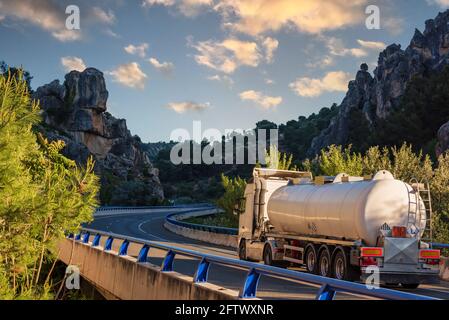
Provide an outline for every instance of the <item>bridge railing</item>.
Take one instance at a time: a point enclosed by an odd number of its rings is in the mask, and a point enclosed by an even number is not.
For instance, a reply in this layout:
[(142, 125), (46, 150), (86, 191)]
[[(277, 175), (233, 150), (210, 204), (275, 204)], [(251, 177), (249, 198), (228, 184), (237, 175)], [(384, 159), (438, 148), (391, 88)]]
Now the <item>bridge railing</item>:
[[(240, 298), (247, 299), (256, 298), (259, 281), (262, 275), (281, 277), (288, 280), (297, 281), (311, 285), (316, 285), (321, 286), (316, 297), (317, 300), (333, 300), (337, 292), (347, 293), (382, 299), (395, 300), (435, 300), (435, 298), (382, 288), (369, 288), (362, 284), (328, 278), (296, 271), (279, 268), (241, 260), (198, 252), (192, 250), (164, 244), (159, 242), (150, 241), (92, 229), (82, 228), (80, 233), (76, 235), (69, 235), (69, 237), (93, 247), (99, 247), (101, 237), (107, 237), (103, 250), (110, 251), (114, 240), (120, 240), (121, 242), (119, 250), (117, 254), (120, 256), (126, 256), (128, 251), (128, 247), (130, 243), (142, 244), (136, 263), (146, 263), (150, 247), (167, 251), (161, 267), (161, 272), (170, 272), (174, 270), (173, 265), (177, 255), (186, 256), (199, 259), (199, 263), (193, 279), (194, 283), (203, 283), (208, 281), (208, 275), (211, 264), (215, 264), (246, 269), (248, 273), (239, 294)], [(92, 241), (89, 240), (93, 236)]]

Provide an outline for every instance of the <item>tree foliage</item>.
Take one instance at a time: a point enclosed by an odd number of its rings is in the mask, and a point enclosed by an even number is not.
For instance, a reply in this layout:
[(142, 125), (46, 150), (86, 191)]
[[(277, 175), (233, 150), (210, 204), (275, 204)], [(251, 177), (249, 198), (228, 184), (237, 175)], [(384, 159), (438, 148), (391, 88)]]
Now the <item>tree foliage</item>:
[(56, 243), (63, 238), (65, 232), (74, 232), (82, 222), (90, 221), (97, 203), (98, 179), (93, 173), (93, 162), (91, 158), (88, 162), (86, 168), (81, 168), (60, 153), (65, 144), (61, 141), (48, 142), (42, 135), (33, 131), (33, 127), (40, 121), (38, 103), (31, 100), (27, 83), (21, 72), (14, 74), (0, 75), (0, 196), (1, 200), (0, 205), (0, 298), (22, 298), (33, 299), (50, 297), (52, 288), (51, 277), (52, 268), (47, 268), (57, 257)]
[(217, 200), (216, 204), (225, 211), (225, 213), (229, 220), (233, 221), (232, 225), (238, 225), (238, 216), (234, 215), (234, 207), (238, 202), (238, 200), (244, 196), (244, 192), (246, 187), (246, 181), (240, 177), (230, 178), (222, 174), (221, 177), (222, 185), (225, 191), (222, 197)]

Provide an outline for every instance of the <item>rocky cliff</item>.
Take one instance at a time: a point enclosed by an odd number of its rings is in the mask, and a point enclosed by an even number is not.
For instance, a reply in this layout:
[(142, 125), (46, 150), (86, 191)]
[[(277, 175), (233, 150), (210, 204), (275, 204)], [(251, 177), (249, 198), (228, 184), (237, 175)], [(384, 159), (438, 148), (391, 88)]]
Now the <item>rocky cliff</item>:
[(108, 93), (102, 72), (93, 68), (88, 68), (82, 72), (74, 71), (67, 74), (63, 85), (56, 80), (37, 89), (32, 96), (40, 101), (44, 122), (43, 129), (47, 137), (51, 140), (63, 140), (66, 144), (64, 151), (66, 156), (80, 163), (84, 163), (89, 155), (93, 155), (96, 161), (96, 172), (100, 175), (102, 184), (101, 199), (104, 204), (127, 205), (146, 205), (160, 202), (164, 198), (163, 191), (158, 176), (158, 170), (154, 168), (147, 155), (142, 148), (140, 138), (131, 134), (124, 119), (117, 119), (107, 112), (107, 105)]
[[(367, 64), (363, 64), (355, 79), (349, 83), (347, 94), (341, 104), (339, 113), (331, 122), (328, 128), (322, 131), (318, 136), (314, 138), (308, 151), (309, 157), (317, 154), (319, 150), (331, 144), (345, 144), (349, 143), (348, 139), (350, 124), (349, 114), (355, 109), (360, 110), (367, 120), (366, 124), (370, 127), (380, 119), (385, 119), (400, 103), (408, 84), (416, 76), (427, 76), (442, 71), (445, 66), (449, 65), (449, 10), (440, 14), (434, 19), (426, 21), (424, 33), (416, 29), (409, 46), (404, 50), (397, 44), (390, 45), (380, 54), (377, 67), (374, 71), (374, 77), (369, 73)], [(446, 123), (446, 127), (442, 127), (438, 136), (440, 141), (438, 146), (437, 153), (449, 147), (449, 130)]]

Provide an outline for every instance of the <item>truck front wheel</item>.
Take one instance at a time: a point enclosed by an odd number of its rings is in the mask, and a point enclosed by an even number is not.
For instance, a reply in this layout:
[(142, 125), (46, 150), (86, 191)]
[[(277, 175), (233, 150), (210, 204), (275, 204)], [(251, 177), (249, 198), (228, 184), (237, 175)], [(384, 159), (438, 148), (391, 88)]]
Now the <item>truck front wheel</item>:
[(242, 260), (247, 260), (246, 253), (246, 241), (247, 240), (243, 239), (240, 241), (239, 248), (239, 252), (238, 250), (239, 255), (239, 259)]

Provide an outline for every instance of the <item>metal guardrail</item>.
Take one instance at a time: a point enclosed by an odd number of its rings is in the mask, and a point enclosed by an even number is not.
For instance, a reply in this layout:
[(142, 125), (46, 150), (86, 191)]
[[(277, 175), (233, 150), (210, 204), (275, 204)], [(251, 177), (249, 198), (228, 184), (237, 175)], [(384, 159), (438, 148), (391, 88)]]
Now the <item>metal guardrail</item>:
[[(382, 288), (369, 289), (367, 286), (357, 283), (328, 278), (296, 271), (285, 269), (219, 256), (197, 252), (190, 250), (160, 243), (86, 228), (82, 228), (80, 233), (76, 235), (72, 234), (68, 237), (94, 247), (99, 247), (101, 237), (107, 237), (103, 251), (111, 251), (112, 245), (115, 239), (122, 240), (118, 253), (119, 256), (126, 256), (128, 249), (130, 243), (142, 244), (136, 263), (146, 263), (150, 248), (155, 248), (167, 251), (166, 255), (162, 263), (161, 272), (170, 272), (174, 270), (173, 267), (176, 255), (187, 256), (200, 259), (198, 266), (193, 279), (194, 283), (205, 283), (208, 279), (209, 269), (211, 264), (216, 264), (247, 269), (248, 273), (239, 294), (240, 298), (247, 299), (256, 297), (259, 281), (262, 275), (277, 276), (287, 280), (298, 281), (312, 285), (319, 285), (320, 287), (316, 297), (317, 300), (333, 300), (337, 292), (341, 292), (383, 299), (396, 300), (439, 300), (435, 298)], [(89, 242), (91, 235), (95, 237)]]
[(198, 204), (174, 205), (172, 206), (139, 206), (135, 207), (123, 206), (103, 206), (96, 209), (96, 212), (107, 211), (129, 210), (136, 210), (157, 209), (168, 209), (187, 208), (185, 209), (192, 208), (202, 208), (215, 207), (209, 203), (200, 203)]
[[(215, 233), (230, 235), (238, 235), (238, 229), (234, 228), (221, 227), (213, 226), (198, 224), (190, 223), (179, 220), (178, 221), (175, 217), (179, 215), (185, 214), (187, 212), (182, 212), (184, 213), (174, 213), (167, 215), (166, 220), (168, 222), (175, 225), (195, 230), (204, 231), (208, 232)], [(196, 210), (194, 211), (198, 211), (200, 210)]]

